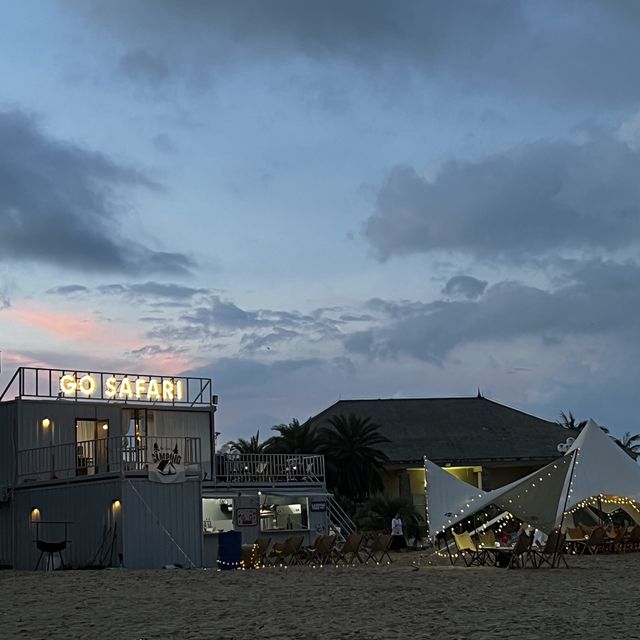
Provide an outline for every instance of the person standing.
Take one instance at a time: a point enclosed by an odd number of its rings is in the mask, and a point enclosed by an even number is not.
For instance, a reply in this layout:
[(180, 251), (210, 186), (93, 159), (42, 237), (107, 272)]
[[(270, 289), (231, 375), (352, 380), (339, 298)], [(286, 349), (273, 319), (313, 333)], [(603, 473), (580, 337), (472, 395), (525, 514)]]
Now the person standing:
[(396, 513), (391, 522), (391, 530), (392, 540), (391, 549), (398, 551), (406, 548), (407, 544), (404, 536), (403, 525), (401, 518), (399, 513)]

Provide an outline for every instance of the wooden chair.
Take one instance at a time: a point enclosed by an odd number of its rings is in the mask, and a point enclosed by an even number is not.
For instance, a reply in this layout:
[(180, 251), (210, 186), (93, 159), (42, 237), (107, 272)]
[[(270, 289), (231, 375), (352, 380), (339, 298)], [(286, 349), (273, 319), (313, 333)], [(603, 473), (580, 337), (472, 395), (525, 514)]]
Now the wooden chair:
[(391, 558), (388, 552), (391, 546), (392, 540), (392, 536), (389, 534), (379, 534), (373, 541), (372, 545), (367, 550), (365, 547), (365, 552), (367, 553), (367, 557), (364, 563), (368, 563), (369, 560), (373, 560), (376, 564), (380, 564), (386, 556), (388, 560), (388, 564), (392, 562)]
[(483, 559), (480, 551), (472, 539), (470, 534), (466, 531), (460, 534), (452, 532), (457, 552), (452, 559), (452, 564), (455, 564), (458, 558), (462, 558), (462, 559), (466, 566), (479, 565), (483, 564)]
[(568, 527), (566, 530), (566, 543), (569, 547), (572, 552), (577, 552), (581, 546), (588, 537), (584, 530), (580, 527)]
[(604, 540), (604, 546), (605, 550), (612, 553), (624, 551), (624, 540), (626, 532), (626, 527), (620, 527), (613, 537), (609, 537)]
[(300, 564), (300, 559), (299, 554), (304, 538), (301, 534), (288, 537), (283, 543), (274, 543), (267, 557), (269, 561), (272, 565), (291, 565)]
[(334, 562), (336, 565), (342, 562), (346, 565), (352, 565), (357, 557), (361, 565), (364, 561), (359, 553), (363, 542), (363, 534), (350, 534), (347, 538), (340, 549), (335, 549), (333, 556)]

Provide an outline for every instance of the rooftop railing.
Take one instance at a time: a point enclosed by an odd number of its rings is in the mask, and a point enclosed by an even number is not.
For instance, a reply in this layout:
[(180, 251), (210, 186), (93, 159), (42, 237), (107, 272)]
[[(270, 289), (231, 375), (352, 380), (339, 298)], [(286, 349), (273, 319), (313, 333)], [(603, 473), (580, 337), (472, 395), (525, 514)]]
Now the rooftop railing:
[(325, 482), (325, 471), (324, 456), (312, 454), (249, 454), (230, 453), (215, 455), (215, 483), (223, 485), (272, 485), (298, 483), (316, 483), (321, 484)]
[(197, 476), (201, 474), (200, 438), (162, 436), (154, 437), (117, 436), (111, 437), (25, 449), (18, 452), (17, 461), (18, 484), (45, 482), (122, 474), (143, 475), (166, 460), (165, 466), (169, 464), (184, 470), (185, 475), (193, 475)]

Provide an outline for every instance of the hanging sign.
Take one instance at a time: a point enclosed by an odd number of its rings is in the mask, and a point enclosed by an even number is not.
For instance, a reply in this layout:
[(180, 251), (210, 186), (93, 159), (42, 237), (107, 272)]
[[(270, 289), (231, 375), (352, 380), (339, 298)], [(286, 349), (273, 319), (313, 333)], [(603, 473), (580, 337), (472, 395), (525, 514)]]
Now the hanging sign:
[(173, 483), (184, 482), (186, 478), (183, 455), (177, 442), (172, 448), (151, 438), (147, 438), (148, 448), (147, 454), (148, 464), (148, 474), (149, 480), (164, 483)]

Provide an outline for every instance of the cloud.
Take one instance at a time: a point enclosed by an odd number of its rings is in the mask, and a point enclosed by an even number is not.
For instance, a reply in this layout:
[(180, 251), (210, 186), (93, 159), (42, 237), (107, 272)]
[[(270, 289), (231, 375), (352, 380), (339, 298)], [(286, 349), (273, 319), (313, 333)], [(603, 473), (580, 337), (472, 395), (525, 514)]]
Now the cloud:
[(186, 274), (193, 265), (192, 260), (183, 254), (153, 250), (141, 243), (129, 239), (130, 233), (120, 229), (124, 224), (124, 214), (129, 213), (124, 197), (138, 189), (157, 190), (158, 186), (139, 171), (116, 163), (103, 155), (53, 138), (44, 133), (34, 118), (17, 111), (0, 112), (0, 219), (2, 223), (0, 238), (0, 260), (40, 263), (85, 272), (123, 272), (134, 274), (148, 271), (178, 275)]
[(383, 260), (395, 255), (447, 250), (464, 252), (480, 258), (500, 257), (520, 261), (524, 258), (549, 254), (561, 249), (612, 250), (637, 245), (640, 224), (640, 152), (632, 149), (615, 135), (597, 130), (584, 142), (540, 142), (520, 145), (476, 161), (451, 160), (443, 163), (435, 177), (430, 181), (411, 167), (395, 167), (378, 193), (375, 211), (366, 222), (365, 235), (379, 258)]
[(636, 318), (640, 307), (640, 266), (634, 262), (620, 263), (595, 260), (568, 264), (563, 284), (550, 291), (517, 282), (503, 281), (489, 287), (478, 301), (438, 301), (427, 303), (396, 303), (373, 300), (369, 305), (372, 310), (383, 314), (376, 326), (345, 335), (344, 342), (347, 353), (382, 359), (408, 357), (441, 364), (455, 349), (465, 345), (492, 342), (507, 344), (524, 337), (531, 337), (562, 350), (562, 341), (583, 337), (595, 340), (598, 336), (621, 340), (632, 340), (637, 330)]
[(640, 43), (637, 37), (638, 13), (632, 3), (596, 1), (559, 3), (544, 0), (534, 4), (519, 0), (507, 3), (493, 0), (451, 2), (366, 0), (310, 2), (288, 0), (229, 2), (183, 2), (179, 0), (141, 0), (134, 2), (103, 0), (89, 3), (76, 1), (73, 6), (99, 28), (114, 32), (129, 48), (119, 62), (121, 73), (144, 84), (165, 82), (174, 78), (202, 80), (203, 76), (216, 74), (222, 65), (272, 62), (276, 64), (302, 59), (331, 66), (340, 65), (371, 78), (404, 76), (478, 94), (533, 95), (556, 104), (583, 103), (614, 105), (636, 103), (640, 97), (636, 60), (640, 57)]
[(487, 285), (487, 281), (482, 281), (470, 276), (462, 275), (451, 277), (442, 289), (442, 293), (448, 297), (459, 298), (474, 299), (482, 295)]
[(68, 296), (79, 293), (88, 293), (89, 289), (83, 285), (73, 284), (55, 287), (48, 289), (45, 293), (52, 295), (57, 295)]
[(97, 287), (97, 293), (104, 295), (122, 295), (127, 297), (140, 299), (159, 298), (182, 301), (190, 299), (197, 295), (209, 293), (207, 289), (190, 287), (174, 283), (162, 283), (154, 281), (148, 281), (143, 283), (127, 284), (108, 284)]
[(10, 299), (7, 294), (0, 291), (0, 310), (7, 309), (11, 307), (11, 303)]

